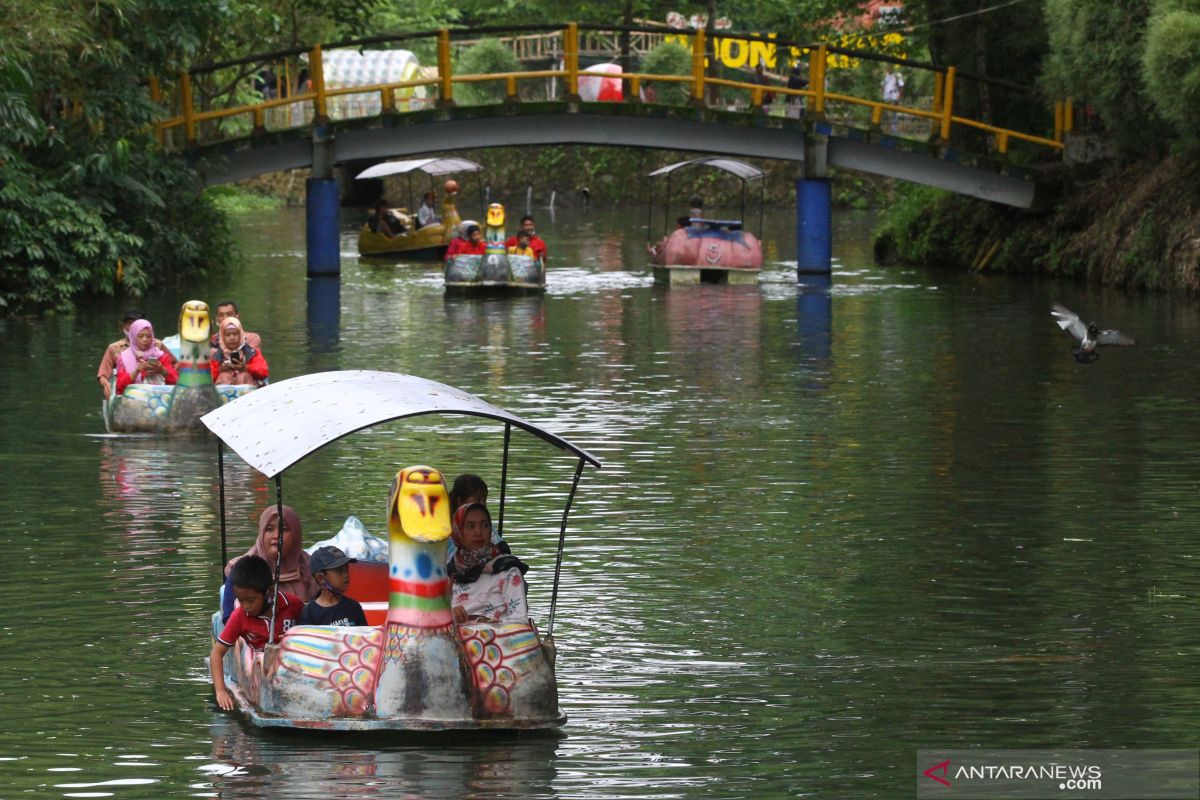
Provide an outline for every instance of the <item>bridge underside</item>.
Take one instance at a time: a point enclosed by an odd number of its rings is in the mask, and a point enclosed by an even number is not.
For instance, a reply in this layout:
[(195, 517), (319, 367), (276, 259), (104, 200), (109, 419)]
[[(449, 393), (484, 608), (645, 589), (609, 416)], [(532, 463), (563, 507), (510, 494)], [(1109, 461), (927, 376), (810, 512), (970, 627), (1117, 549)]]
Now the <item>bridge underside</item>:
[(1030, 207), (1036, 185), (1022, 176), (999, 174), (993, 169), (958, 163), (920, 145), (922, 151), (903, 149), (895, 139), (871, 140), (860, 131), (842, 135), (822, 123), (806, 128), (803, 121), (762, 115), (605, 103), (585, 104), (539, 103), (504, 106), (458, 108), (334, 122), (317, 128), (273, 133), (202, 148), (196, 155), (207, 184), (216, 185), (281, 170), (312, 167), (315, 158), (331, 163), (360, 162), (467, 149), (568, 144), (651, 148), (799, 162), (806, 161), (806, 133), (814, 152), (807, 157), (834, 166), (898, 178), (1013, 206)]

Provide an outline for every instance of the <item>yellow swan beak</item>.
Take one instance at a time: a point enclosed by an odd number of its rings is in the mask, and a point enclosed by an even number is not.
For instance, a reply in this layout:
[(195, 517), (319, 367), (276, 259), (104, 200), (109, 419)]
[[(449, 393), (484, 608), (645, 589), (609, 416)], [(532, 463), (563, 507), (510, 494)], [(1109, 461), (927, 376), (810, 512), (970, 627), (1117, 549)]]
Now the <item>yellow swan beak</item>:
[(210, 334), (209, 308), (205, 302), (197, 300), (190, 300), (183, 304), (179, 321), (179, 331), (181, 339), (192, 342), (208, 342)]
[(426, 466), (414, 466), (400, 470), (393, 481), (388, 500), (388, 526), (390, 536), (404, 536), (421, 542), (437, 542), (450, 538), (451, 526), (449, 500), (443, 477), (439, 470)]

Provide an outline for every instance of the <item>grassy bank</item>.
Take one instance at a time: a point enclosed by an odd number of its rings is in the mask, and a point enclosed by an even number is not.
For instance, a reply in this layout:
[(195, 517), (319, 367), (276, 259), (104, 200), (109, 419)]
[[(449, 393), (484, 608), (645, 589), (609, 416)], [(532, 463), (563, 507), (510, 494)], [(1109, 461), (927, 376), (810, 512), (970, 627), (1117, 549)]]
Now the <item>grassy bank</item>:
[(882, 218), (875, 245), (877, 261), (890, 264), (935, 266), (964, 270), (1051, 275), (1121, 287), (1194, 292), (1200, 289), (1200, 163), (1179, 156), (1154, 163), (1100, 163), (1064, 170), (1039, 203), (1043, 211), (1023, 211), (919, 187), (906, 187)]

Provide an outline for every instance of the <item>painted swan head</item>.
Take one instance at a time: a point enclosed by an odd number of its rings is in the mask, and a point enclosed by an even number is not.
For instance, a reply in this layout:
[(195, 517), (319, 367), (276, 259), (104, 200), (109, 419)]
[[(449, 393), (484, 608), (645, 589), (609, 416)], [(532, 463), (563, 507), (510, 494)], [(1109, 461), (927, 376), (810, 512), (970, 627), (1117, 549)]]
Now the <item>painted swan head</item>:
[(450, 502), (443, 477), (439, 470), (426, 466), (412, 466), (399, 471), (392, 483), (389, 495), (387, 513), (389, 533), (392, 537), (405, 537), (421, 542), (437, 542), (449, 539), (451, 532)]
[(189, 300), (183, 304), (179, 320), (179, 332), (181, 340), (192, 342), (208, 342), (210, 335), (210, 315), (209, 308), (205, 302), (198, 300)]
[(498, 228), (503, 227), (505, 220), (505, 214), (503, 205), (499, 203), (493, 203), (488, 206), (486, 220), (488, 226)]

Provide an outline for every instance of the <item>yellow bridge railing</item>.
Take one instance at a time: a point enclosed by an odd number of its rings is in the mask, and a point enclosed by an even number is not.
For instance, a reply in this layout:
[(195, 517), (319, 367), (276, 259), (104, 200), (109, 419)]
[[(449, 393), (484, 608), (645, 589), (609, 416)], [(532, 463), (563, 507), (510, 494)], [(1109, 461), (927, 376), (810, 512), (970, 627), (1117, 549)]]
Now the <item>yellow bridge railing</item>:
[[(927, 123), (930, 138), (948, 144), (956, 125), (986, 133), (995, 152), (1007, 154), (1013, 141), (1062, 152), (1066, 135), (1073, 130), (1073, 110), (1070, 100), (1057, 102), (1044, 133), (1021, 132), (955, 114), (955, 85), (959, 75), (954, 67), (943, 68), (825, 45), (797, 45), (766, 38), (768, 52), (786, 63), (808, 58), (807, 88), (796, 89), (707, 75), (709, 55), (704, 30), (690, 32), (691, 74), (591, 73), (579, 67), (581, 26), (571, 22), (561, 29), (561, 59), (558, 68), (487, 74), (455, 74), (451, 37), (468, 34), (478, 37), (481, 32), (444, 30), (390, 39), (426, 36), (436, 41), (436, 67), (431, 73), (407, 80), (328, 88), (324, 79), (323, 48), (318, 43), (307, 52), (309, 81), (302, 91), (288, 91), (287, 96), (224, 108), (196, 110), (192, 76), (239, 64), (268, 64), (281, 55), (253, 56), (226, 64), (195, 68), (175, 80), (175, 102), (179, 112), (154, 124), (158, 141), (169, 148), (180, 146), (173, 132), (181, 129), (185, 148), (227, 137), (200, 136), (204, 124), (236, 122), (234, 135), (261, 134), (268, 129), (268, 118), (288, 108), (285, 121), (274, 120), (274, 129), (298, 127), (330, 119), (330, 100), (355, 95), (378, 95), (379, 115), (401, 114), (398, 99), (423, 87), (437, 95), (424, 105), (455, 106), (455, 86), (503, 81), (505, 103), (520, 103), (520, 85), (527, 81), (561, 81), (567, 100), (578, 100), (580, 77), (588, 75), (623, 81), (625, 102), (640, 103), (647, 82), (687, 84), (690, 105), (701, 108), (722, 107), (711, 99), (710, 92), (730, 89), (750, 100), (741, 110), (763, 113), (766, 93), (786, 98), (803, 98), (809, 117), (839, 121), (835, 108), (841, 109), (841, 122), (853, 115), (854, 108), (873, 129), (882, 126), (884, 113)], [(834, 54), (899, 64), (909, 69), (926, 69), (933, 73), (933, 90), (929, 108), (892, 103), (829, 90), (827, 69)], [(148, 90), (155, 103), (165, 103), (162, 81), (151, 77)], [(766, 37), (722, 32), (720, 38), (762, 43)], [(350, 45), (361, 46), (390, 38), (379, 37)]]

